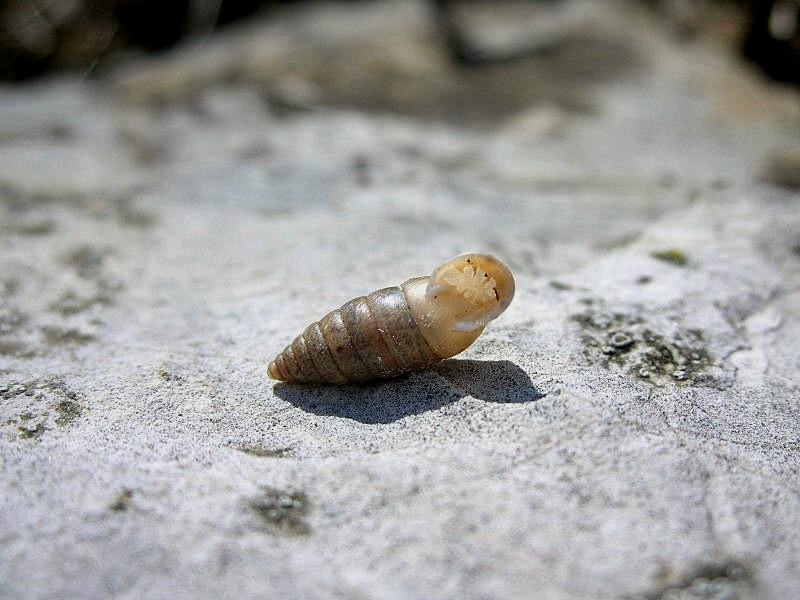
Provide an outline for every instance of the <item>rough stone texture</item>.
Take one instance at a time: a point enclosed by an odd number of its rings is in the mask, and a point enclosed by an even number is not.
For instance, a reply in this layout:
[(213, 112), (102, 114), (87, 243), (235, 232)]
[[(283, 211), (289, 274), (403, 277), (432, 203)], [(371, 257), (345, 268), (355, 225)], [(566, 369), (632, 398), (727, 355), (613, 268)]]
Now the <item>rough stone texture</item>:
[[(4, 598), (717, 598), (800, 598), (800, 194), (763, 181), (765, 157), (800, 140), (798, 97), (766, 84), (708, 40), (679, 46), (646, 15), (626, 8), (603, 11), (586, 31), (578, 28), (544, 55), (461, 82), (437, 54), (420, 5), (403, 3), (328, 14), (312, 10), (287, 17), (282, 36), (267, 36), (274, 23), (229, 34), (201, 50), (131, 67), (114, 79), (80, 83), (71, 78), (0, 91), (0, 594)], [(341, 389), (276, 385), (265, 377), (265, 363), (311, 320), (354, 296), (430, 271), (440, 259), (474, 248), (507, 258), (517, 276), (517, 299), (462, 358), (394, 381)], [(355, 77), (365, 85), (403, 67), (411, 95), (385, 89), (364, 106), (339, 93), (356, 45), (347, 35), (377, 48)], [(276, 102), (275, 66), (302, 47), (306, 52), (283, 89), (315, 90), (307, 104)], [(586, 78), (557, 69), (559, 57), (593, 56), (622, 48), (604, 73)], [(466, 98), (477, 108), (438, 126), (425, 120)], [(440, 107), (412, 100), (438, 80)], [(142, 91), (158, 90), (158, 100), (131, 96), (131, 81)], [(511, 102), (514, 73), (527, 73)], [(498, 111), (484, 110), (504, 88)], [(308, 73), (321, 54), (325, 68)]]

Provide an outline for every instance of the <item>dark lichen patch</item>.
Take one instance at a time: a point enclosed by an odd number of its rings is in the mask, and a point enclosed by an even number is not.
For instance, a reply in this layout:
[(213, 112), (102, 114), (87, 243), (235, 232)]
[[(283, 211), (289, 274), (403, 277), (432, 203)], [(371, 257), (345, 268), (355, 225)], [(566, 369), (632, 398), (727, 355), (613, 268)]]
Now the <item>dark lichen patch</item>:
[(72, 290), (65, 291), (55, 302), (50, 305), (50, 309), (67, 316), (85, 311), (95, 306), (105, 306), (112, 305), (115, 297), (124, 287), (122, 283), (103, 274), (101, 270), (104, 254), (95, 252), (89, 249), (87, 253), (80, 251), (72, 255), (71, 264), (78, 270), (78, 275), (89, 281), (89, 286), (94, 289), (80, 295)]
[(358, 154), (353, 157), (351, 161), (351, 168), (353, 172), (356, 183), (362, 187), (366, 187), (370, 186), (372, 182), (371, 167), (371, 163), (369, 157), (363, 154)]
[(694, 382), (697, 376), (714, 363), (705, 347), (702, 335), (694, 331), (676, 335), (674, 340), (668, 340), (663, 336), (645, 329), (642, 333), (646, 348), (641, 354), (638, 363), (633, 366), (636, 374), (642, 379), (665, 378), (671, 378), (677, 382)]
[(86, 245), (74, 249), (65, 256), (63, 262), (67, 265), (75, 269), (77, 273), (81, 278), (88, 279), (96, 279), (101, 273), (103, 263), (107, 254), (106, 251)]
[(20, 287), (20, 283), (19, 279), (13, 278), (8, 278), (3, 280), (0, 284), (0, 294), (7, 297), (14, 296), (18, 292)]
[(0, 302), (0, 335), (6, 335), (15, 331), (19, 327), (25, 324), (28, 320), (28, 316), (23, 312), (5, 303)]
[(679, 179), (676, 173), (672, 172), (666, 172), (659, 177), (656, 182), (658, 186), (667, 189), (672, 189), (676, 187), (679, 182)]
[(8, 410), (18, 411), (19, 416), (15, 419), (9, 420), (8, 424), (18, 425), (19, 436), (25, 439), (37, 438), (50, 429), (53, 419), (58, 426), (68, 425), (82, 413), (83, 409), (78, 402), (78, 394), (69, 388), (61, 377), (46, 377), (22, 382), (10, 382), (0, 384), (0, 398), (7, 403)]
[[(609, 331), (609, 333), (613, 333), (621, 327), (627, 324), (636, 325), (641, 323), (642, 319), (638, 317), (632, 317), (623, 313), (617, 312), (613, 312), (595, 311), (593, 310), (571, 316), (572, 319), (584, 326), (597, 330)], [(590, 299), (586, 299), (585, 304), (590, 305), (595, 303)]]
[(117, 139), (122, 144), (127, 146), (135, 161), (139, 164), (146, 167), (151, 167), (160, 162), (164, 162), (170, 157), (170, 149), (168, 145), (153, 137), (130, 127), (121, 127), (117, 132)]
[[(689, 573), (689, 575), (667, 584), (661, 583), (658, 590), (643, 596), (646, 600), (745, 600), (753, 597), (752, 577), (746, 569), (737, 563), (732, 562), (716, 565), (708, 565), (702, 566)], [(658, 578), (669, 580), (672, 576), (668, 569)]]
[(652, 282), (652, 277), (647, 275), (642, 275), (644, 276), (641, 276), (636, 279), (636, 283), (639, 285), (644, 285), (648, 284)]
[(9, 305), (0, 303), (0, 355), (12, 356), (22, 358), (33, 356), (36, 353), (30, 349), (27, 344), (23, 343), (18, 337), (20, 330), (29, 322), (29, 317), (24, 313)]
[(8, 208), (10, 212), (18, 216), (30, 214), (47, 207), (65, 207), (82, 212), (92, 218), (100, 220), (115, 220), (122, 226), (137, 228), (145, 228), (153, 226), (156, 222), (156, 217), (152, 214), (135, 206), (131, 191), (124, 194), (98, 197), (94, 195), (75, 193), (70, 194), (31, 192), (4, 182), (0, 182), (0, 205)]
[(18, 428), (20, 438), (25, 439), (37, 439), (43, 435), (47, 429), (42, 421), (36, 422), (23, 422)]
[(32, 389), (32, 384), (28, 383), (28, 384), (16, 382), (6, 383), (0, 384), (0, 396), (4, 399), (8, 399), (25, 393)]
[(181, 383), (185, 381), (185, 379), (182, 375), (178, 374), (167, 368), (160, 368), (158, 371), (158, 376), (162, 381), (171, 382), (176, 382)]
[(0, 336), (6, 335), (14, 333), (17, 329), (25, 324), (29, 320), (26, 314), (10, 306), (4, 305), (0, 305)]
[(36, 352), (25, 344), (17, 340), (9, 339), (0, 339), (0, 355), (16, 357), (17, 358), (30, 358), (36, 355)]
[(674, 249), (665, 249), (651, 252), (650, 255), (654, 258), (671, 264), (675, 266), (683, 267), (688, 264), (688, 256), (681, 250), (672, 248)]
[(605, 368), (622, 370), (642, 380), (655, 384), (662, 384), (667, 382), (699, 384), (705, 381), (703, 375), (715, 362), (707, 349), (701, 332), (691, 329), (677, 332), (669, 337), (658, 333), (646, 326), (642, 318), (617, 312), (605, 312), (589, 310), (571, 317), (582, 327), (581, 339), (584, 347), (584, 357), (591, 363), (598, 363)]
[(130, 508), (133, 496), (133, 491), (127, 488), (123, 488), (109, 506), (109, 509), (114, 512), (122, 512), (126, 511)]
[(153, 227), (157, 222), (156, 216), (151, 212), (138, 207), (131, 199), (120, 199), (115, 204), (116, 219), (121, 226), (136, 229), (145, 229)]
[[(111, 251), (104, 248), (98, 248), (87, 245), (83, 245), (75, 248), (61, 258), (61, 262), (67, 266), (72, 268), (81, 279), (85, 280), (86, 284), (81, 284), (82, 290), (80, 294), (71, 289), (67, 289), (54, 301), (49, 305), (49, 309), (64, 316), (69, 316), (84, 312), (95, 307), (107, 306), (112, 304), (116, 295), (123, 287), (122, 283), (104, 274), (104, 264)], [(67, 343), (78, 344), (90, 342), (94, 337), (86, 334), (53, 331), (49, 333), (43, 328), (47, 341), (52, 344)]]
[(598, 351), (606, 358), (602, 362), (607, 367), (612, 360), (622, 365), (622, 357), (630, 352), (637, 343), (633, 333), (625, 329), (613, 328), (613, 330), (609, 326), (600, 328), (606, 330), (604, 334), (588, 335), (584, 335), (582, 339), (586, 348), (591, 348), (594, 352)]
[(21, 220), (10, 222), (6, 229), (11, 233), (26, 236), (42, 236), (51, 233), (55, 228), (55, 222), (50, 219), (33, 219), (31, 220)]
[(15, 143), (22, 141), (41, 140), (59, 142), (68, 141), (75, 137), (74, 130), (67, 123), (51, 123), (40, 126), (15, 129), (8, 129), (0, 133), (0, 144)]
[(732, 186), (732, 182), (724, 178), (718, 178), (713, 180), (709, 183), (709, 187), (714, 190), (720, 191), (728, 189)]
[(573, 289), (571, 286), (562, 282), (556, 280), (552, 280), (549, 285), (554, 289), (560, 291), (565, 291)]
[(43, 326), (40, 329), (44, 337), (45, 342), (51, 346), (80, 345), (84, 345), (95, 340), (95, 336), (91, 334), (85, 333), (73, 328), (62, 328), (54, 326)]
[(30, 213), (44, 207), (70, 205), (82, 208), (89, 204), (89, 200), (85, 195), (73, 193), (52, 193), (32, 192), (5, 182), (0, 182), (0, 204), (8, 208), (11, 213), (18, 214)]
[(107, 306), (113, 303), (111, 295), (102, 290), (95, 294), (90, 296), (81, 296), (70, 290), (68, 290), (61, 295), (58, 299), (49, 306), (50, 310), (57, 312), (65, 316), (69, 316), (83, 312), (95, 306)]
[(235, 449), (241, 452), (252, 456), (272, 458), (286, 458), (293, 455), (293, 448), (269, 448), (253, 444), (247, 444), (240, 446), (236, 446)]
[(69, 399), (65, 399), (60, 401), (59, 401), (55, 408), (57, 413), (55, 421), (58, 426), (65, 426), (69, 425), (82, 415), (83, 409), (81, 405), (74, 401)]
[(74, 400), (78, 395), (69, 389), (62, 378), (53, 376), (22, 382), (15, 382), (0, 384), (0, 396), (7, 398), (22, 394), (28, 395), (32, 395), (38, 390), (48, 390), (57, 393), (61, 396)]
[(274, 149), (268, 144), (261, 142), (257, 142), (243, 147), (236, 152), (236, 157), (241, 160), (246, 161), (254, 161), (268, 157), (273, 153)]
[(304, 93), (297, 93), (288, 89), (276, 89), (262, 94), (262, 101), (269, 114), (277, 119), (285, 120), (290, 120), (313, 109), (314, 105), (313, 99), (309, 97)]
[(265, 487), (258, 496), (248, 501), (248, 506), (260, 519), (268, 531), (275, 534), (293, 536), (302, 536), (310, 534), (311, 530), (305, 519), (310, 510), (309, 500), (304, 493), (295, 491), (291, 492)]

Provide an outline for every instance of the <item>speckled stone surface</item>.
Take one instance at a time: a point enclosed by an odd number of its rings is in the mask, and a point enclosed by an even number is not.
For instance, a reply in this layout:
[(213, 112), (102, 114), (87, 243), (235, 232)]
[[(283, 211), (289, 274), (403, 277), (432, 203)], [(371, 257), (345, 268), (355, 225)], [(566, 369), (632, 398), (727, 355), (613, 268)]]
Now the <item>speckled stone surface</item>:
[[(373, 56), (374, 78), (390, 70), (421, 86), (447, 67), (425, 32), (423, 7), (410, 2), (351, 13), (300, 12), (275, 36), (257, 27), (227, 34), (203, 49), (128, 67), (117, 76), (80, 82), (70, 77), (0, 91), (0, 592), (2, 598), (330, 598), (423, 599), (800, 598), (800, 193), (762, 181), (764, 157), (800, 141), (798, 96), (770, 86), (711, 44), (678, 45), (647, 16), (631, 10), (606, 11), (589, 29), (609, 32), (599, 55), (628, 64), (592, 78), (575, 75), (535, 82), (550, 64), (535, 58), (524, 84), (530, 93), (493, 115), (491, 80), (472, 114), (441, 124), (396, 89), (358, 107), (309, 65), (324, 54), (334, 69), (357, 51), (341, 39), (386, 40), (387, 54)], [(429, 272), (441, 260), (468, 250), (492, 251), (512, 265), (518, 293), (509, 310), (460, 358), (396, 380), (362, 387), (321, 388), (276, 384), (266, 377), (265, 363), (308, 323), (353, 297)], [(591, 37), (579, 26), (555, 54), (591, 56)], [(304, 50), (289, 81), (274, 81), (277, 63)], [(457, 108), (465, 92), (449, 75), (439, 98)], [(158, 91), (158, 103), (138, 97), (131, 89)], [(318, 45), (300, 43), (319, 30), (327, 32)]]

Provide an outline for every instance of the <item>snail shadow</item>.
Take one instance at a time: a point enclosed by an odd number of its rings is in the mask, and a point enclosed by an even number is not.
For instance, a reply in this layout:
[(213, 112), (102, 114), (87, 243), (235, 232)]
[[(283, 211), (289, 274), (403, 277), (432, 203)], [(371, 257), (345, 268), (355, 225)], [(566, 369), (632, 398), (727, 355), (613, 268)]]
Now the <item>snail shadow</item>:
[(399, 378), (371, 384), (336, 386), (324, 386), (278, 383), (272, 388), (278, 397), (307, 412), (324, 416), (336, 416), (370, 424), (387, 424), (408, 416), (438, 409), (468, 395), (483, 401), (497, 403), (518, 403), (534, 401), (542, 397), (525, 371), (510, 361), (485, 361), (450, 359), (437, 364), (429, 370), (410, 374)]

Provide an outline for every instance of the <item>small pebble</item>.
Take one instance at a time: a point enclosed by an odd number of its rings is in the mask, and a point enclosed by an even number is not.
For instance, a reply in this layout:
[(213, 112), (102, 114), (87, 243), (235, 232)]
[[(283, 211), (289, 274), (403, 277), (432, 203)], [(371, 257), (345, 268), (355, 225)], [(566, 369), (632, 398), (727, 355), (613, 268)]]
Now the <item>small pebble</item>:
[(618, 349), (625, 349), (631, 346), (634, 342), (633, 338), (624, 332), (615, 332), (610, 339), (610, 344), (614, 347)]
[(649, 378), (650, 376), (650, 372), (647, 368), (643, 367), (639, 369), (638, 373), (640, 377), (645, 378)]
[(281, 496), (279, 500), (280, 507), (287, 508), (291, 507), (295, 504), (292, 498), (288, 496)]
[(677, 370), (673, 373), (673, 377), (677, 380), (681, 381), (686, 380), (688, 375), (686, 371), (681, 369), (682, 370)]

